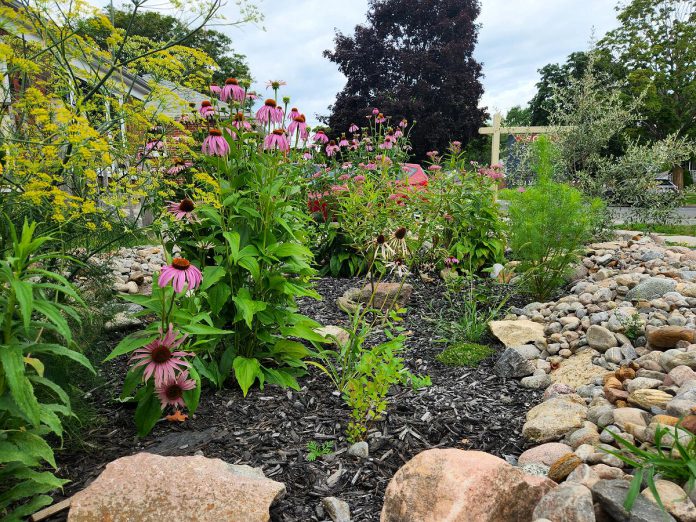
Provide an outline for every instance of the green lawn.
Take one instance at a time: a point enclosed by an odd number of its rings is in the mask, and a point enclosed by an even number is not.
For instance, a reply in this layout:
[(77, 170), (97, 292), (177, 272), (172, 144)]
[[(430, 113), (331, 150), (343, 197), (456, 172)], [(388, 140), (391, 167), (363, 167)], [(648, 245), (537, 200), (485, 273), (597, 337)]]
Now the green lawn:
[(615, 226), (616, 229), (628, 230), (632, 230), (662, 234), (673, 235), (681, 235), (696, 236), (696, 225), (677, 224), (667, 225), (663, 225), (639, 223), (626, 223), (624, 224), (620, 224)]
[(685, 204), (690, 205), (696, 205), (696, 194), (689, 194), (685, 196)]

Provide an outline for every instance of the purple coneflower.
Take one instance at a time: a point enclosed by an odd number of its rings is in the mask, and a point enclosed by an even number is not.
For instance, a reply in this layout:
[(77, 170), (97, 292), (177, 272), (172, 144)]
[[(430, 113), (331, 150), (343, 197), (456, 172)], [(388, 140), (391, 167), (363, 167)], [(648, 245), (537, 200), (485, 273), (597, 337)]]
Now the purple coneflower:
[(366, 177), (363, 175), (357, 175), (352, 179), (357, 183), (361, 183), (365, 181)]
[(386, 119), (383, 113), (378, 113), (375, 120), (376, 123), (381, 124), (386, 122)]
[(156, 386), (175, 378), (175, 371), (182, 369), (190, 365), (190, 363), (181, 357), (192, 356), (195, 354), (176, 350), (187, 338), (187, 334), (177, 339), (179, 332), (174, 332), (171, 322), (165, 335), (160, 327), (160, 338), (156, 339), (145, 346), (134, 351), (130, 361), (139, 360), (133, 367), (134, 368), (145, 366), (143, 377), (143, 381), (148, 381), (153, 375)]
[(276, 129), (264, 138), (264, 149), (268, 150), (277, 149), (285, 152), (289, 151), (290, 148), (288, 140), (286, 136), (285, 130), (281, 129)]
[(433, 164), (434, 165), (430, 165), (428, 168), (429, 171), (439, 171), (443, 168), (439, 165)]
[(340, 181), (345, 181), (350, 179), (352, 177), (348, 174), (344, 174), (336, 178)]
[(380, 112), (378, 108), (373, 108), (372, 111), (372, 115), (375, 115), (376, 116), (380, 114)]
[(260, 97), (257, 93), (253, 92), (248, 92), (246, 97), (247, 97), (248, 100), (254, 101), (260, 98)]
[(461, 150), (462, 143), (459, 141), (452, 141), (450, 147), (453, 153), (459, 153)]
[(277, 106), (276, 100), (271, 99), (267, 99), (262, 107), (256, 112), (256, 119), (263, 124), (270, 123), (281, 124), (283, 120), (283, 109)]
[(393, 144), (391, 140), (385, 139), (385, 140), (383, 143), (379, 144), (379, 148), (385, 150), (389, 150), (393, 148)]
[(208, 119), (214, 116), (216, 112), (210, 101), (205, 100), (201, 102), (201, 105), (198, 111), (201, 117)]
[(326, 148), (326, 152), (327, 156), (331, 157), (335, 155), (337, 153), (336, 152), (340, 151), (340, 146), (336, 144), (335, 140), (331, 140), (327, 146)]
[(403, 132), (399, 129), (397, 129), (394, 133), (394, 138), (397, 139), (403, 137)]
[(209, 89), (211, 93), (216, 95), (219, 96), (222, 89), (217, 85), (213, 84), (209, 86)]
[(306, 135), (307, 131), (306, 130), (307, 127), (306, 122), (306, 117), (300, 113), (298, 116), (293, 117), (292, 121), (288, 127), (288, 134), (292, 136), (298, 131), (299, 131), (301, 135)]
[(228, 78), (225, 82), (225, 84), (220, 93), (220, 97), (221, 101), (226, 102), (230, 99), (237, 102), (242, 102), (245, 98), (245, 93), (244, 89), (240, 86), (238, 80), (235, 78)]
[(185, 403), (183, 399), (183, 392), (186, 391), (196, 389), (196, 381), (187, 378), (189, 374), (188, 370), (184, 370), (179, 375), (156, 386), (155, 390), (161, 402), (162, 410), (169, 405), (176, 407), (174, 408), (184, 407)]
[(290, 113), (288, 114), (288, 118), (290, 121), (295, 120), (293, 119), (301, 115), (299, 111), (296, 107), (292, 107)]
[(313, 156), (312, 156), (311, 152), (304, 152), (302, 157), (303, 157), (304, 160), (311, 160)]
[(252, 128), (251, 124), (246, 120), (243, 112), (237, 112), (234, 116), (232, 125), (238, 129), (251, 130)]
[(147, 143), (145, 147), (145, 151), (147, 152), (154, 151), (159, 151), (163, 149), (164, 148), (164, 144), (161, 140), (157, 139), (147, 142)]
[(320, 143), (324, 144), (329, 142), (329, 139), (327, 135), (322, 130), (318, 130), (311, 139), (316, 143)]
[(218, 129), (211, 128), (208, 135), (204, 140), (202, 146), (202, 152), (206, 155), (223, 157), (229, 154), (230, 150), (229, 144), (223, 136), (221, 131)]
[(359, 131), (359, 127), (354, 123), (352, 123), (348, 130), (349, 130), (350, 133), (356, 133)]
[(173, 215), (176, 220), (181, 220), (183, 219), (192, 220), (194, 215), (195, 205), (193, 201), (189, 198), (185, 198), (178, 202), (170, 201), (167, 209), (169, 213)]
[(350, 144), (345, 135), (346, 134), (342, 134), (341, 139), (338, 144), (339, 147), (349, 147), (350, 145)]
[(189, 290), (195, 290), (200, 284), (202, 280), (202, 275), (201, 271), (187, 260), (183, 258), (174, 258), (171, 265), (162, 267), (158, 281), (159, 287), (163, 288), (171, 281), (175, 292), (180, 293), (184, 289), (184, 285), (187, 284)]
[(193, 162), (185, 160), (181, 158), (173, 158), (173, 165), (167, 170), (167, 174), (172, 175), (178, 174), (188, 168), (193, 166)]
[(408, 120), (404, 118), (399, 123), (399, 127), (404, 128), (408, 125)]
[(526, 191), (527, 190), (523, 187), (521, 186), (517, 188), (517, 192), (522, 193)]
[(449, 258), (445, 258), (444, 263), (447, 267), (451, 267), (459, 264), (459, 260), (455, 257), (447, 257)]

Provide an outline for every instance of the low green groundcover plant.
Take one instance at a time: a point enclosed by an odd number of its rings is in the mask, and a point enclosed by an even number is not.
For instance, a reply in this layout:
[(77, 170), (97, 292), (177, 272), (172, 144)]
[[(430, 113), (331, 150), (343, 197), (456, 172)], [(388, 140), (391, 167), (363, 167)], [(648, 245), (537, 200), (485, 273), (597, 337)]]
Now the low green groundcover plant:
[(436, 357), (438, 361), (447, 366), (456, 366), (475, 367), (482, 361), (494, 353), (493, 349), (487, 346), (479, 344), (461, 342), (449, 346)]

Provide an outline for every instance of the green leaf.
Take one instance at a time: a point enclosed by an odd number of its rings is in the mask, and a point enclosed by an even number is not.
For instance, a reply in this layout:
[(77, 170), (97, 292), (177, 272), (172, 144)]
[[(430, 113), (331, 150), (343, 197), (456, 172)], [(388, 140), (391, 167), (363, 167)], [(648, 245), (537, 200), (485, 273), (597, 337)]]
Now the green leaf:
[(193, 415), (197, 408), (200, 400), (201, 390), (201, 380), (200, 376), (194, 367), (190, 366), (188, 369), (190, 378), (196, 382), (196, 387), (192, 390), (188, 390), (183, 392), (183, 398), (186, 405), (188, 409), (190, 414)]
[(202, 272), (202, 279), (201, 290), (206, 290), (225, 277), (226, 273), (224, 267), (220, 266), (205, 266)]
[(146, 436), (152, 429), (161, 416), (162, 411), (160, 402), (151, 386), (146, 391), (144, 396), (138, 403), (135, 413), (135, 421), (137, 428), (138, 435), (142, 437)]
[(263, 370), (266, 375), (268, 383), (279, 385), (283, 388), (289, 388), (300, 391), (300, 388), (299, 384), (294, 376), (280, 369), (279, 370), (268, 368), (263, 368)]
[[(277, 355), (293, 357), (294, 358), (301, 359), (310, 355), (310, 351), (306, 346), (299, 342), (286, 339), (281, 339), (273, 346), (272, 350), (273, 354)], [(325, 339), (324, 342), (328, 342)]]
[(249, 271), (255, 281), (260, 279), (260, 267), (256, 257), (246, 256), (239, 259), (238, 264), (242, 267)]
[(293, 257), (303, 260), (311, 258), (311, 253), (307, 248), (300, 244), (296, 243), (281, 243), (270, 246), (267, 250), (278, 258)]
[(242, 319), (246, 322), (247, 326), (251, 329), (254, 316), (258, 313), (266, 309), (267, 305), (265, 302), (257, 301), (253, 300), (249, 291), (247, 288), (240, 288), (237, 295), (232, 297), (237, 309), (235, 317), (235, 321)]
[(241, 238), (238, 232), (224, 232), (223, 235), (227, 243), (230, 250), (230, 254), (233, 260), (237, 262), (239, 254), (240, 248)]
[(34, 353), (50, 353), (54, 355), (65, 357), (78, 363), (89, 370), (94, 374), (97, 374), (88, 358), (81, 353), (58, 344), (40, 343), (42, 344), (25, 345), (24, 351)]
[(12, 443), (29, 456), (40, 458), (48, 463), (55, 469), (56, 465), (52, 449), (43, 438), (27, 431), (14, 431), (12, 432), (6, 432), (8, 437), (8, 441)]
[(259, 361), (254, 358), (249, 358), (238, 356), (233, 360), (233, 366), (235, 373), (235, 377), (243, 392), (245, 398), (249, 389), (256, 379), (261, 374)]
[(34, 309), (33, 305), (34, 301), (31, 285), (23, 281), (14, 279), (11, 283), (11, 286), (14, 290), (15, 295), (19, 306), (20, 314), (22, 318), (25, 332), (28, 331), (33, 309)]
[(33, 305), (35, 310), (46, 317), (55, 326), (58, 333), (69, 342), (72, 340), (71, 331), (67, 322), (53, 304), (47, 301), (41, 300), (35, 300)]
[(202, 324), (188, 324), (190, 325), (185, 325), (180, 328), (182, 332), (194, 335), (208, 335), (212, 336), (227, 335), (234, 333), (234, 332), (229, 330), (225, 330)]
[(219, 314), (222, 309), (227, 303), (231, 296), (232, 290), (226, 283), (219, 283), (207, 290), (207, 298), (212, 314)]
[(38, 426), (40, 422), (40, 411), (38, 402), (34, 394), (33, 388), (30, 381), (26, 378), (25, 371), (24, 356), (20, 345), (0, 345), (0, 363), (2, 363), (3, 371), (5, 375), (5, 379), (16, 404), (31, 424)]
[(123, 401), (128, 400), (128, 398), (132, 397), (133, 393), (136, 388), (142, 381), (144, 370), (144, 366), (141, 366), (137, 368), (131, 368), (127, 373), (123, 384), (122, 391), (120, 395), (120, 400)]
[(70, 407), (70, 400), (68, 394), (59, 385), (52, 381), (44, 377), (36, 375), (32, 375), (28, 377), (34, 383), (42, 385), (48, 388), (55, 393), (55, 394), (62, 403), (68, 407)]
[(150, 331), (140, 331), (132, 334), (123, 339), (105, 359), (103, 362), (105, 362), (115, 358), (121, 355), (129, 353), (150, 343), (159, 337), (159, 333), (154, 333)]

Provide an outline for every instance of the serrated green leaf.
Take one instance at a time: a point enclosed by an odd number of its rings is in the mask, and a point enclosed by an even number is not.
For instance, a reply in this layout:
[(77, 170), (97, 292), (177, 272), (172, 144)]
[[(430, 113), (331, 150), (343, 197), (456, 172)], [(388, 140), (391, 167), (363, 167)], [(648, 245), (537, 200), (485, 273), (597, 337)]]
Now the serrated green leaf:
[(21, 346), (17, 345), (0, 345), (0, 359), (6, 382), (16, 405), (31, 424), (38, 426), (40, 422), (40, 415), (39, 404), (34, 394), (33, 387), (25, 374), (25, 367), (24, 358)]

